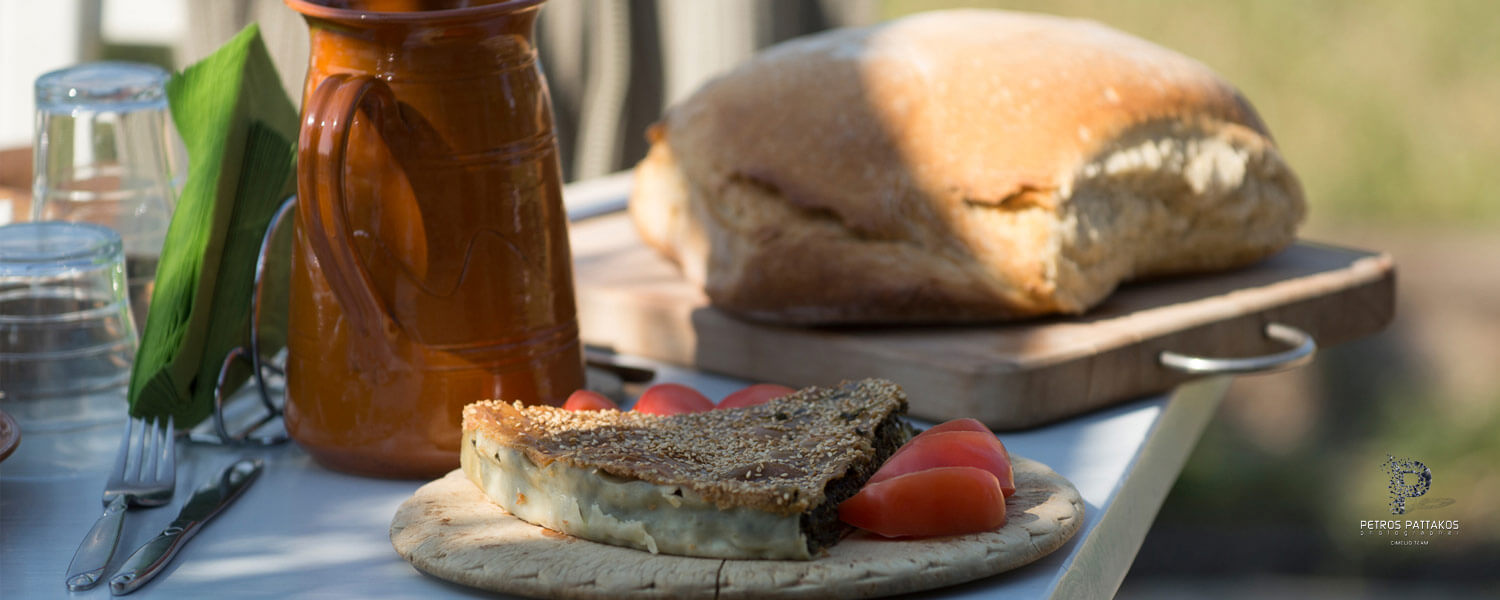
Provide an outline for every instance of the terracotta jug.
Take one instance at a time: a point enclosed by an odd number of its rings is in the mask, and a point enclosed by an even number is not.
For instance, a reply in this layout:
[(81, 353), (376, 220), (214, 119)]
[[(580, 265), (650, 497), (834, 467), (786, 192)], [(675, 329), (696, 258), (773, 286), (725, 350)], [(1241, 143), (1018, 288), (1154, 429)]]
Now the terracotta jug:
[(578, 339), (569, 250), (550, 100), (532, 39), (540, 1), (449, 0), (316, 2), (285, 0), (310, 24), (311, 56), (304, 94), (298, 170), (299, 189), (289, 319), (286, 418), (287, 431), (320, 463), (337, 470), (388, 477), (433, 477), (456, 467), (462, 406), (485, 398), (559, 404), (585, 381)]

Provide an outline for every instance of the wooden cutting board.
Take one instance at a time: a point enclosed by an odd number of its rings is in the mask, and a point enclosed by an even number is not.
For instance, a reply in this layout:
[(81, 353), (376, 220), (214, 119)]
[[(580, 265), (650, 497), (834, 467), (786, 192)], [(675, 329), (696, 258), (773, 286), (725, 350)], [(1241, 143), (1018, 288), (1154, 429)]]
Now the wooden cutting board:
[(710, 307), (701, 290), (682, 279), (674, 265), (643, 245), (624, 212), (577, 221), (571, 231), (582, 338), (587, 344), (744, 378), (793, 386), (828, 385), (846, 379), (881, 377), (896, 381), (908, 392), (912, 415), (933, 420), (972, 416), (999, 430), (1038, 425), (1173, 387), (1188, 378), (1157, 364), (1161, 351), (1214, 357), (1252, 356), (1286, 349), (1263, 338), (1264, 325), (1275, 321), (1309, 332), (1322, 348), (1380, 331), (1394, 313), (1394, 265), (1389, 255), (1303, 242), (1253, 267), (1214, 275), (1177, 278), (1126, 285), (1085, 316), (977, 326), (795, 328), (749, 322)]

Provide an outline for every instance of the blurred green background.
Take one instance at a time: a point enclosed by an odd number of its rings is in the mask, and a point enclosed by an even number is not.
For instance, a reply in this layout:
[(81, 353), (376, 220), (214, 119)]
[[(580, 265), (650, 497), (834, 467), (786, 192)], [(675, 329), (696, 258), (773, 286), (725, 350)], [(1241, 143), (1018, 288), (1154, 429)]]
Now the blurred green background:
[[(1302, 231), (1305, 238), (1391, 252), (1397, 259), (1398, 315), (1387, 332), (1325, 351), (1311, 367), (1288, 373), (1238, 379), (1164, 506), (1120, 593), (1121, 597), (1467, 597), (1492, 595), (1500, 554), (1500, 273), (1500, 1), (1251, 1), (1223, 2), (1078, 0), (967, 2), (888, 0), (881, 5), (885, 17), (950, 6), (1009, 8), (1093, 19), (1197, 58), (1236, 84), (1256, 106), (1305, 186), (1311, 214)], [(1383, 462), (1388, 454), (1423, 461), (1433, 472), (1432, 489), (1402, 517), (1390, 515)], [(1431, 539), (1428, 546), (1391, 547), (1388, 538), (1360, 537), (1358, 520), (1379, 519), (1460, 519), (1460, 533)]]

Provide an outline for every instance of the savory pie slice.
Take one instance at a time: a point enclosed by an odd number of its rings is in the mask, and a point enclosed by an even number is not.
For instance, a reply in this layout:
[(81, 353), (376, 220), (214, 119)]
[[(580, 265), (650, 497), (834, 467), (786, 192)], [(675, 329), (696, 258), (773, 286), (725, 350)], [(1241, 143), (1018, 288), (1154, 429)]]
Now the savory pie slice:
[(724, 558), (809, 559), (838, 540), (847, 529), (837, 518), (837, 504), (855, 494), (874, 471), (909, 437), (904, 393), (893, 382), (866, 379), (832, 388), (809, 388), (755, 407), (665, 416), (615, 411), (570, 411), (544, 406), (522, 407), (496, 401), (479, 402), (464, 408), (461, 462), (464, 473), (495, 502), (524, 521), (594, 541), (671, 554)]

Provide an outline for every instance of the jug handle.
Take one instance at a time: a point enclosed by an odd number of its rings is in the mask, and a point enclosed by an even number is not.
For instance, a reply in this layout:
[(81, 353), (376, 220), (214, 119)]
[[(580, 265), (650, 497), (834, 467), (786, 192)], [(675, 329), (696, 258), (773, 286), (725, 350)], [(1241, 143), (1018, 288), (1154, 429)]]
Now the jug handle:
[[(396, 98), (386, 82), (369, 75), (334, 74), (324, 79), (307, 100), (298, 145), (299, 172), (297, 209), (313, 254), (325, 266), (322, 270), (331, 291), (348, 316), (350, 325), (367, 340), (393, 340), (399, 326), (376, 294), (372, 277), (355, 252), (344, 196), (345, 159), (352, 120), (361, 108), (377, 128), (382, 130), (400, 117)], [(370, 330), (371, 325), (380, 328), (378, 333)]]

